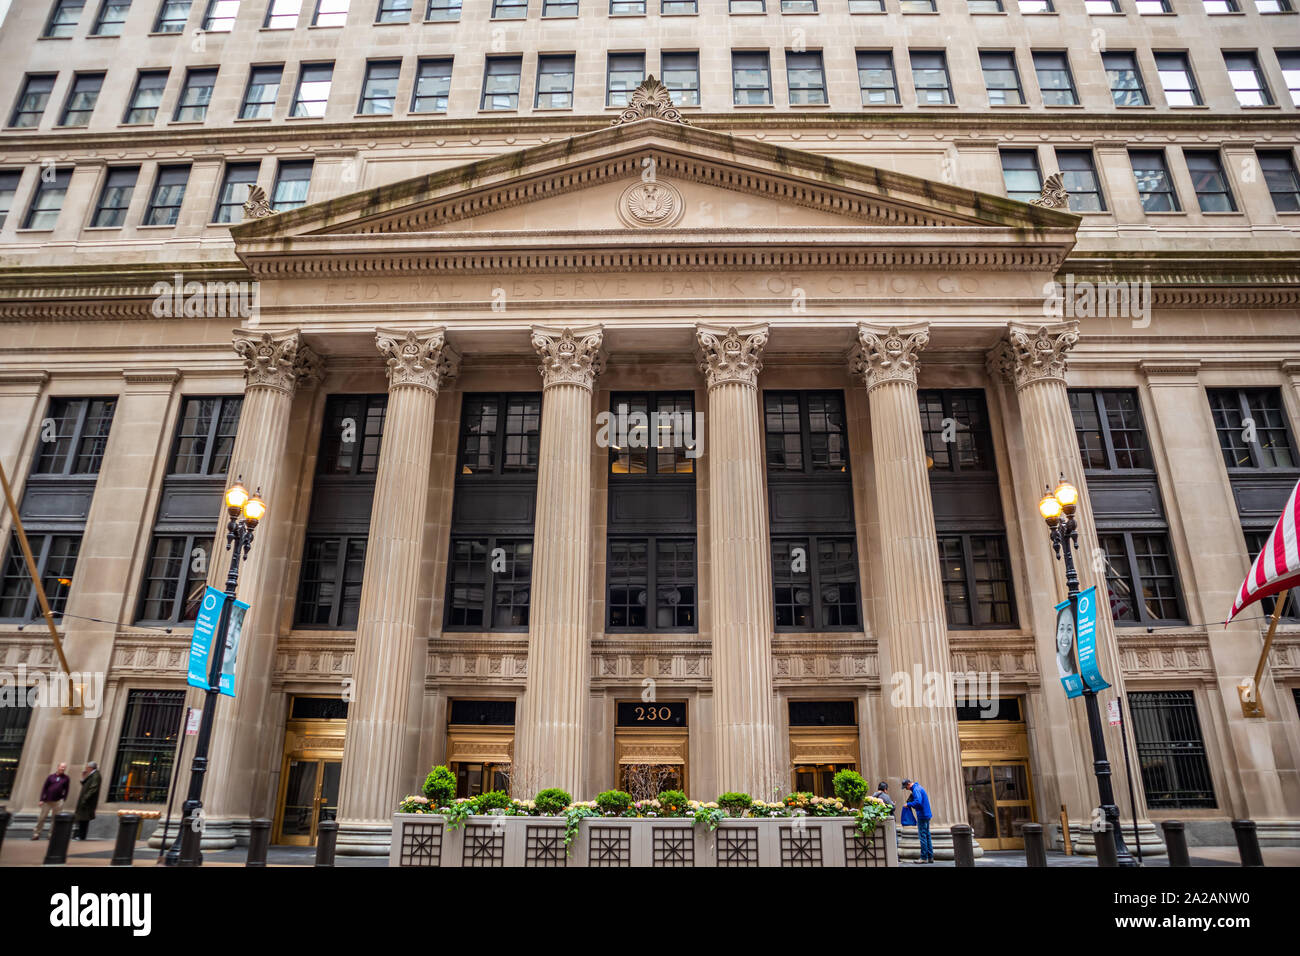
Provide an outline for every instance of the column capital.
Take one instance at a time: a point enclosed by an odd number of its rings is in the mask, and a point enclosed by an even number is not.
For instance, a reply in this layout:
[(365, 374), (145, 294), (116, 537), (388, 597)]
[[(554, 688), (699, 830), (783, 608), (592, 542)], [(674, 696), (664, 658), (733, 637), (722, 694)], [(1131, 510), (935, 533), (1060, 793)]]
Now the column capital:
[(400, 331), (380, 328), (376, 330), (376, 345), (381, 354), (385, 356), (390, 390), (405, 386), (420, 387), (437, 394), (444, 383), (459, 373), (460, 354), (446, 342), (445, 328), (439, 328)]
[(315, 384), (323, 375), (323, 362), (314, 351), (303, 343), (299, 329), (273, 333), (236, 328), (233, 342), (234, 349), (244, 361), (246, 387), (262, 386), (277, 389), (292, 394), (297, 387)]
[(1040, 325), (1028, 325), (1014, 322), (1009, 324), (1006, 337), (987, 353), (987, 366), (990, 374), (1014, 384), (1018, 390), (1040, 381), (1057, 380), (1064, 384), (1067, 365), (1066, 354), (1079, 340), (1078, 321), (1072, 320)]
[(603, 327), (598, 325), (575, 329), (535, 326), (531, 327), (531, 342), (543, 363), (537, 368), (543, 379), (544, 388), (562, 384), (576, 385), (591, 391), (595, 379), (603, 370)]
[(765, 323), (740, 327), (696, 326), (698, 368), (706, 377), (710, 389), (725, 383), (735, 383), (756, 387), (758, 374), (762, 369), (762, 355), (768, 340), (768, 327)]
[(902, 326), (888, 326), (860, 323), (857, 327), (857, 341), (849, 355), (850, 371), (861, 377), (865, 386), (870, 390), (890, 382), (901, 382), (915, 386), (917, 381), (918, 355), (929, 342), (928, 322)]

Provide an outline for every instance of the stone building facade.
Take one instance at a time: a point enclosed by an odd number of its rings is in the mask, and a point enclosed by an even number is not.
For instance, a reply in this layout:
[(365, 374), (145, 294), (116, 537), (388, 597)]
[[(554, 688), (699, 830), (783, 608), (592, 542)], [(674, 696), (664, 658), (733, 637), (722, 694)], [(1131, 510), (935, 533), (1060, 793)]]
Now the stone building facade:
[[(283, 842), (310, 842), (320, 818), (337, 813), (343, 852), (386, 852), (389, 813), (435, 763), (451, 763), (463, 793), (560, 785), (580, 798), (648, 776), (706, 799), (733, 789), (770, 799), (793, 789), (826, 791), (837, 768), (927, 785), (939, 828), (970, 821), (983, 846), (1017, 846), (1017, 825), (1033, 818), (1088, 848), (1095, 793), (1085, 710), (1058, 681), (1055, 614), (1065, 586), (1036, 502), (1063, 475), (1081, 488), (1079, 574), (1110, 602), (1098, 625), (1098, 658), (1127, 721), (1105, 731), (1125, 819), (1133, 793), (1149, 847), (1159, 819), (1187, 819), (1201, 840), (1225, 840), (1228, 819), (1255, 818), (1266, 840), (1295, 841), (1300, 823), (1300, 623), (1286, 611), (1259, 690), (1264, 717), (1244, 718), (1238, 690), (1262, 650), (1263, 612), (1218, 624), (1300, 472), (1300, 325), (1297, 307), (1297, 53), (1279, 40), (1298, 22), (1287, 0), (971, 0), (582, 3), (395, 0), (16, 0), (0, 30), (7, 126), (0, 133), (0, 448), (74, 669), (103, 684), (91, 716), (21, 706), (1, 710), (0, 792), (24, 821), (52, 764), (100, 762), (108, 807), (161, 806), (193, 743), (182, 732), (194, 594), (224, 579), (219, 494), (237, 476), (269, 504), (239, 586), (248, 603), (232, 698), (220, 698), (206, 797), (207, 845), (229, 845), (265, 816)], [(0, 593), (0, 664), (9, 682), (37, 683), (59, 665), (11, 544)]]

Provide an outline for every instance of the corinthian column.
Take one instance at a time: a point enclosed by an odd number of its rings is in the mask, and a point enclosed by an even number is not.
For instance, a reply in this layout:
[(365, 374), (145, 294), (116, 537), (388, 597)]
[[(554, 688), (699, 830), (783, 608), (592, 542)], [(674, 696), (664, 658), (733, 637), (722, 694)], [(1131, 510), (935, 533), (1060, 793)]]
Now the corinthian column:
[[(888, 674), (906, 674), (905, 693), (891, 693), (890, 751), (898, 762), (892, 771), (920, 782), (930, 796), (933, 818), (937, 846), (950, 843), (950, 824), (967, 821), (955, 708), (947, 693), (934, 696), (922, 692), (927, 687), (951, 688), (950, 656), (936, 531), (917, 395), (917, 358), (930, 339), (927, 324), (889, 327), (860, 324), (849, 364), (868, 390), (877, 509), (882, 547), (884, 630), (880, 653), (882, 685)], [(946, 858), (951, 852), (945, 845), (937, 854)], [(919, 683), (913, 676), (918, 669), (924, 675)]]
[(756, 381), (769, 332), (766, 324), (738, 328), (697, 327), (699, 368), (708, 381), (709, 433), (713, 436), (708, 455), (711, 574), (712, 578), (712, 654), (716, 760), (719, 791), (744, 791), (759, 799), (774, 800), (789, 782), (778, 761), (772, 682), (773, 597), (763, 435)]
[[(267, 517), (258, 526), (255, 544), (240, 571), (239, 598), (252, 606), (245, 619), (236, 665), (236, 697), (219, 697), (204, 796), (208, 820), (204, 828), (203, 848), (234, 846), (233, 824), (269, 812), (265, 805), (269, 782), (265, 745), (277, 720), (267, 713), (271, 673), (279, 620), (279, 609), (296, 488), (284, 465), (295, 390), (320, 380), (323, 364), (295, 330), (275, 333), (236, 329), (233, 343), (245, 366), (246, 385), (238, 431), (231, 456), (230, 479), (240, 478), (250, 492), (260, 490), (269, 507)], [(228, 561), (223, 537), (218, 537), (212, 550), (208, 583), (223, 588)]]
[(376, 345), (387, 361), (389, 383), (388, 402), (378, 465), (357, 624), (354, 660), (354, 697), (349, 707), (340, 784), (338, 850), (342, 854), (387, 855), (391, 836), (391, 819), (410, 777), (407, 755), (413, 738), (410, 715), (413, 692), (423, 683), (425, 655), (416, 613), (421, 577), (421, 562), (437, 396), (441, 385), (457, 373), (459, 356), (446, 342), (444, 328), (419, 331), (377, 330)]
[(544, 391), (539, 454), (529, 628), (528, 679), (519, 726), (513, 784), (516, 796), (527, 799), (543, 787), (561, 787), (577, 800), (586, 799), (586, 701), (590, 660), (590, 595), (592, 551), (591, 499), (592, 392), (594, 380), (601, 370), (603, 330), (598, 326), (573, 330), (533, 327), (531, 342), (540, 357)]

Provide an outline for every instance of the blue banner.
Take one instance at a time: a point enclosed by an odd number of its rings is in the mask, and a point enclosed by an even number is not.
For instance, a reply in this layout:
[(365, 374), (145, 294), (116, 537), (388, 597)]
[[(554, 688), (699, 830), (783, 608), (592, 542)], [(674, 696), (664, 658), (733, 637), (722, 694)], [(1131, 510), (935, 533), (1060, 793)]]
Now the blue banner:
[(1095, 585), (1081, 592), (1077, 597), (1077, 633), (1079, 670), (1084, 681), (1091, 690), (1099, 692), (1109, 687), (1100, 673), (1097, 660), (1096, 648), (1097, 590)]
[(1074, 698), (1082, 695), (1084, 687), (1076, 657), (1076, 630), (1075, 619), (1071, 602), (1067, 600), (1055, 606), (1057, 612), (1055, 645), (1059, 676), (1068, 698)]
[(227, 696), (235, 697), (235, 667), (245, 618), (250, 605), (237, 600), (232, 607), (227, 635), (219, 684), (219, 692)]
[(187, 684), (207, 690), (209, 687), (208, 679), (209, 663), (214, 635), (219, 623), (221, 611), (226, 599), (223, 591), (209, 585), (205, 591), (193, 629), (189, 660)]

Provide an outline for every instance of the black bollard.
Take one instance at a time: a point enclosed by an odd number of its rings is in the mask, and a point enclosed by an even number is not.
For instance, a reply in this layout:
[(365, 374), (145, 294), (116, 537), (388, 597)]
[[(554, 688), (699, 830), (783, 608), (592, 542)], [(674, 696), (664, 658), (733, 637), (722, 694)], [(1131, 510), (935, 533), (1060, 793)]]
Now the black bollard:
[(118, 817), (119, 826), (113, 855), (110, 862), (109, 866), (131, 866), (133, 862), (134, 851), (141, 821), (140, 817), (135, 814), (124, 814)]
[(43, 865), (66, 865), (69, 844), (72, 834), (74, 817), (72, 813), (64, 811), (55, 814), (51, 828), (51, 832)]
[(338, 826), (337, 821), (321, 821), (318, 825), (318, 831), (315, 867), (335, 867), (335, 854)]
[(1168, 855), (1169, 867), (1174, 868), (1185, 868), (1191, 866), (1185, 831), (1185, 822), (1176, 820), (1168, 820), (1161, 823)]
[(0, 850), (2, 850), (6, 832), (12, 816), (10, 812), (3, 808), (0, 808)]
[(955, 866), (960, 867), (974, 867), (974, 858), (971, 827), (967, 824), (954, 824), (951, 828), (951, 833), (954, 852)]
[(1242, 867), (1264, 867), (1264, 863), (1258, 839), (1256, 823), (1252, 820), (1233, 820), (1232, 826), (1238, 847)]
[(250, 832), (246, 867), (263, 868), (267, 865), (266, 861), (271, 823), (269, 819), (255, 819), (250, 821)]
[(1102, 829), (1093, 831), (1096, 853), (1099, 867), (1118, 867), (1117, 851), (1113, 826), (1107, 820), (1103, 825)]
[(202, 865), (201, 848), (201, 827), (195, 827), (193, 816), (187, 815), (182, 822), (180, 860), (178, 866), (183, 867), (196, 867)]
[(1042, 825), (1035, 823), (1027, 823), (1022, 828), (1027, 867), (1047, 867), (1045, 844)]

